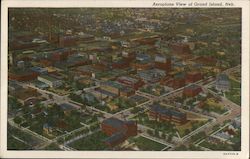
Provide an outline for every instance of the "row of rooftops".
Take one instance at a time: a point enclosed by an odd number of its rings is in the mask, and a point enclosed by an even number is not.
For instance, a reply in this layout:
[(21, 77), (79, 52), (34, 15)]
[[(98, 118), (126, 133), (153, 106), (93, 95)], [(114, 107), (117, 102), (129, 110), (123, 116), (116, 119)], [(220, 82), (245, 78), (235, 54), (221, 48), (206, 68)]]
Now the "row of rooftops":
[(101, 83), (103, 84), (101, 85), (106, 85), (119, 89), (121, 91), (126, 92), (130, 92), (132, 89), (121, 84), (117, 82), (113, 81), (106, 81)]
[(174, 110), (169, 108), (162, 107), (161, 105), (157, 104), (153, 104), (150, 109), (150, 111), (152, 111), (162, 115), (173, 116), (180, 118), (185, 117), (186, 115), (185, 113), (177, 111), (178, 110)]
[(132, 83), (137, 83), (139, 80), (138, 79), (127, 76), (122, 76), (117, 79), (121, 80), (128, 81)]

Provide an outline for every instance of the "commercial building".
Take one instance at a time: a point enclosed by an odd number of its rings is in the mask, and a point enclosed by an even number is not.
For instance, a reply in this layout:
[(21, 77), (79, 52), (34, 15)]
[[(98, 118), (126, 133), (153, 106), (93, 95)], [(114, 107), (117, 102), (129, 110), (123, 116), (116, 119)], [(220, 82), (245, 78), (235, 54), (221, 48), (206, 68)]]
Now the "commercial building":
[(146, 54), (145, 54), (140, 53), (136, 54), (136, 61), (130, 65), (135, 69), (138, 70), (145, 70), (153, 68), (153, 62), (151, 56)]
[(104, 81), (106, 82), (102, 82), (101, 85), (100, 89), (105, 91), (109, 92), (118, 96), (121, 96), (128, 97), (135, 94), (135, 91), (133, 89), (126, 87), (121, 84), (117, 82), (111, 81)]
[(166, 76), (166, 75), (165, 71), (164, 71), (157, 69), (149, 69), (151, 70), (146, 70), (138, 72), (138, 76), (146, 83), (153, 83), (158, 82), (161, 78)]
[(230, 82), (229, 77), (225, 74), (219, 74), (216, 79), (216, 89), (220, 91), (228, 91), (230, 88)]
[(60, 36), (59, 39), (59, 47), (67, 47), (75, 45), (76, 43), (77, 38), (74, 36), (68, 35), (66, 36)]
[(16, 70), (16, 72), (12, 72), (8, 73), (8, 78), (11, 80), (24, 81), (28, 81), (36, 79), (38, 75), (39, 74), (30, 70), (26, 69), (27, 70), (21, 70), (17, 72)]
[(131, 88), (126, 87), (122, 87), (124, 88), (120, 90), (120, 96), (127, 97), (129, 97), (135, 94), (135, 90)]
[(176, 76), (173, 78), (172, 87), (175, 89), (185, 86), (185, 80), (184, 76), (179, 75), (181, 76)]
[(123, 89), (122, 85), (116, 82), (112, 81), (106, 81), (101, 83), (101, 87), (99, 87), (103, 90), (110, 92), (119, 96), (120, 94), (120, 90)]
[(155, 56), (155, 68), (163, 70), (167, 72), (171, 70), (171, 58), (166, 56), (167, 55), (163, 55), (159, 54)]
[(137, 90), (144, 85), (144, 82), (141, 80), (134, 77), (126, 76), (120, 76), (122, 77), (118, 77), (116, 81), (120, 83), (136, 90)]
[(203, 78), (201, 72), (195, 71), (190, 71), (192, 72), (188, 72), (186, 75), (186, 83), (193, 83), (202, 79)]
[(168, 108), (162, 107), (161, 105), (157, 104), (153, 104), (150, 109), (148, 113), (148, 116), (158, 121), (166, 121), (173, 122), (179, 124), (183, 124), (187, 122), (187, 117), (186, 113), (185, 113), (175, 110)]
[(48, 72), (46, 68), (38, 67), (39, 66), (35, 66), (31, 68), (31, 70), (39, 74), (47, 74)]
[(59, 49), (53, 50), (49, 52), (49, 55), (47, 55), (48, 59), (52, 60), (50, 61), (58, 62), (67, 60), (68, 56), (74, 53), (69, 49), (67, 48), (61, 48)]
[(129, 67), (129, 62), (125, 60), (121, 59), (120, 59), (116, 61), (114, 61), (112, 62), (111, 67), (114, 69), (124, 69)]
[(122, 53), (122, 57), (123, 57), (125, 61), (130, 62), (136, 59), (136, 57), (135, 53), (131, 52), (129, 52), (123, 51)]
[(172, 43), (174, 44), (170, 44), (171, 51), (174, 53), (181, 54), (190, 54), (191, 52), (190, 48), (188, 44), (180, 43)]
[(202, 92), (202, 88), (200, 86), (193, 84), (190, 85), (184, 88), (183, 93), (184, 96), (189, 97), (193, 97), (197, 95), (201, 92)]
[(101, 128), (104, 133), (109, 136), (104, 142), (107, 145), (111, 147), (112, 147), (121, 143), (125, 141), (128, 137), (137, 135), (137, 123), (134, 121), (123, 121), (113, 117), (111, 118), (105, 119), (101, 124)]
[(92, 63), (87, 59), (87, 57), (77, 54), (72, 54), (74, 55), (69, 56), (66, 63), (64, 64), (69, 68), (79, 66), (90, 64)]
[(51, 87), (59, 87), (63, 85), (63, 82), (62, 81), (47, 75), (40, 75), (42, 76), (38, 76), (37, 80), (38, 78), (38, 80), (47, 84)]

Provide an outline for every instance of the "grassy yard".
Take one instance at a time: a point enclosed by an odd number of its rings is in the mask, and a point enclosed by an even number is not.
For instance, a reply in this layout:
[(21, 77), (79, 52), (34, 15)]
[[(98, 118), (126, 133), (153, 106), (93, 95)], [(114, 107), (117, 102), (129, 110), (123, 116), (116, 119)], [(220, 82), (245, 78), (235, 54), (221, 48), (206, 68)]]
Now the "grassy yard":
[(91, 135), (76, 141), (70, 144), (69, 146), (75, 149), (80, 150), (88, 150), (92, 151), (97, 150), (106, 150), (107, 148), (107, 147), (103, 142), (103, 140), (107, 138), (107, 137), (104, 133), (100, 131), (100, 132), (95, 133)]
[(138, 122), (138, 123), (151, 128), (154, 129), (158, 129), (156, 130), (161, 131), (167, 133), (175, 134), (175, 125), (171, 123), (166, 121), (167, 122), (159, 122), (155, 120), (149, 118), (147, 114), (145, 113), (141, 113), (143, 114), (140, 114), (136, 117), (135, 117)]
[(188, 122), (182, 125), (177, 125), (176, 128), (181, 138), (182, 137), (183, 137), (188, 134), (192, 131), (205, 124), (207, 122), (205, 121), (188, 121)]
[(31, 146), (16, 139), (12, 136), (10, 135), (8, 135), (7, 141), (8, 139), (7, 145), (7, 149), (10, 150), (31, 150)]
[(37, 138), (36, 138), (32, 136), (31, 135), (19, 130), (19, 129), (13, 127), (9, 125), (8, 124), (7, 143), (7, 148), (10, 150), (23, 150), (32, 149), (33, 145), (34, 146), (38, 145), (43, 142)]
[(230, 79), (231, 87), (231, 89), (227, 92), (225, 94), (226, 97), (233, 102), (239, 105), (241, 105), (241, 83), (238, 82), (234, 80)]
[(146, 138), (140, 136), (140, 137), (134, 139), (134, 141), (136, 145), (140, 150), (145, 151), (159, 151), (166, 147), (165, 145), (161, 144)]

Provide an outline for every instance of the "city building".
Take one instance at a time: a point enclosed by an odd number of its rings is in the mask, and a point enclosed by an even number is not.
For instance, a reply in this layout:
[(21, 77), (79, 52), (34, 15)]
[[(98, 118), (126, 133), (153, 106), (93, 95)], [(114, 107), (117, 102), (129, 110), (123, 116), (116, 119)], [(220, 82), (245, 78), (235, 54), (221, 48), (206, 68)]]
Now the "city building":
[(124, 88), (120, 90), (120, 96), (129, 97), (135, 94), (135, 90), (131, 88), (127, 87), (122, 87)]
[(21, 70), (13, 72), (9, 72), (8, 74), (8, 78), (11, 80), (24, 81), (28, 81), (36, 79), (38, 75), (39, 74), (35, 72), (28, 69), (23, 69), (25, 70)]
[(101, 124), (101, 128), (104, 133), (109, 136), (104, 142), (107, 145), (111, 147), (112, 147), (121, 143), (125, 141), (128, 137), (135, 136), (137, 135), (137, 123), (134, 121), (123, 121), (113, 117), (111, 118), (105, 119)]
[(106, 82), (102, 82), (100, 88), (100, 89), (104, 91), (109, 92), (115, 95), (120, 96), (128, 97), (135, 94), (135, 90), (131, 88), (127, 87), (126, 87), (123, 85), (117, 82), (113, 81), (104, 81)]
[(31, 70), (39, 74), (47, 74), (48, 72), (46, 68), (38, 67), (39, 66), (35, 66), (31, 68)]
[(160, 122), (166, 121), (173, 122), (179, 124), (183, 124), (187, 122), (187, 117), (186, 113), (185, 113), (175, 110), (168, 108), (162, 107), (161, 105), (157, 104), (153, 104), (150, 109), (148, 113), (148, 115), (149, 117), (155, 119), (153, 120), (162, 121)]
[(111, 67), (114, 69), (124, 69), (129, 67), (129, 62), (125, 60), (121, 59), (120, 60), (116, 60), (112, 62)]
[(98, 66), (97, 68), (95, 64), (94, 66), (92, 65), (83, 65), (85, 66), (80, 66), (76, 68), (76, 72), (77, 71), (82, 75), (84, 75), (95, 78), (95, 75), (101, 72), (98, 68)]
[(60, 36), (59, 39), (59, 47), (69, 47), (75, 45), (76, 43), (77, 38), (75, 36), (67, 35), (65, 36)]
[(201, 72), (195, 71), (190, 71), (192, 72), (188, 72), (186, 75), (186, 83), (193, 83), (202, 79), (203, 78)]
[(125, 61), (130, 62), (131, 62), (136, 59), (136, 57), (135, 53), (131, 52), (123, 51), (122, 53), (122, 57), (123, 57)]
[(126, 76), (120, 76), (122, 77), (118, 77), (116, 81), (124, 85), (134, 89), (137, 90), (144, 85), (144, 82), (141, 80), (134, 77)]
[(143, 103), (147, 101), (148, 99), (142, 96), (136, 95), (132, 95), (134, 96), (129, 97), (129, 100), (137, 105)]
[(201, 92), (202, 92), (202, 88), (200, 86), (193, 84), (186, 86), (183, 91), (183, 95), (186, 97), (193, 97), (197, 95)]
[(43, 82), (47, 84), (51, 87), (59, 87), (63, 85), (63, 82), (62, 81), (47, 75), (41, 75), (40, 77), (39, 75), (37, 79), (39, 79), (37, 80)]
[(112, 93), (117, 95), (118, 97), (120, 94), (120, 90), (123, 89), (123, 86), (117, 82), (111, 81), (104, 81), (106, 82), (102, 82), (100, 87), (101, 89)]
[(186, 86), (185, 85), (185, 80), (184, 76), (180, 75), (176, 75), (173, 79), (172, 83), (172, 87), (175, 89), (182, 87)]
[(229, 77), (225, 74), (219, 74), (216, 79), (216, 89), (220, 91), (228, 91), (230, 88), (230, 82)]
[(92, 63), (86, 58), (86, 57), (79, 54), (74, 54), (69, 56), (68, 57), (67, 62), (64, 64), (69, 68), (79, 66), (90, 64)]
[(158, 81), (162, 78), (165, 77), (166, 74), (165, 71), (164, 71), (157, 69), (151, 69), (149, 70), (145, 70), (138, 72), (138, 76), (146, 83), (154, 83)]
[(50, 51), (49, 56), (48, 54), (48, 59), (50, 59), (54, 62), (58, 62), (67, 60), (68, 56), (74, 53), (69, 49), (65, 48), (61, 48), (59, 49), (58, 49)]
[(171, 58), (166, 56), (167, 55), (163, 55), (159, 54), (155, 56), (155, 68), (163, 70), (167, 72), (169, 72), (171, 69)]
[(130, 65), (135, 69), (138, 70), (147, 70), (153, 68), (153, 64), (152, 61), (153, 63), (151, 56), (146, 54), (141, 53), (137, 53), (136, 56), (136, 61)]
[(191, 52), (191, 51), (188, 44), (180, 43), (172, 43), (174, 44), (170, 44), (171, 51), (174, 53), (181, 54), (190, 54)]
[(137, 61), (133, 63), (131, 63), (131, 67), (135, 69), (136, 70), (140, 71), (141, 70), (148, 70), (153, 68), (153, 63), (152, 65), (151, 61)]
[(49, 88), (49, 85), (43, 82), (36, 80), (31, 83), (36, 87), (40, 89), (44, 89)]

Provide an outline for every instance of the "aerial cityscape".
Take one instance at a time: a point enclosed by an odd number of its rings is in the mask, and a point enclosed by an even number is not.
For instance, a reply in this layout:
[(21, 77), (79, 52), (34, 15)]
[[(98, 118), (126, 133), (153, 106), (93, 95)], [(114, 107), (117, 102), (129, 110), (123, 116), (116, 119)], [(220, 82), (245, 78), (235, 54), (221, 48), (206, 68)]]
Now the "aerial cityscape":
[(8, 150), (45, 150), (68, 151), (241, 151), (241, 145), (241, 9), (237, 8), (8, 8), (8, 113), (7, 146)]

